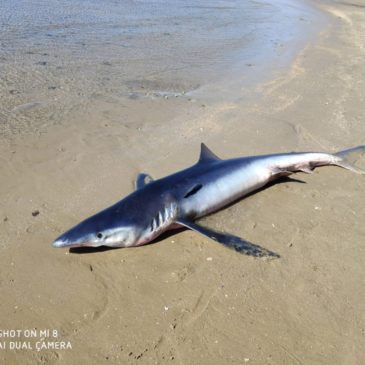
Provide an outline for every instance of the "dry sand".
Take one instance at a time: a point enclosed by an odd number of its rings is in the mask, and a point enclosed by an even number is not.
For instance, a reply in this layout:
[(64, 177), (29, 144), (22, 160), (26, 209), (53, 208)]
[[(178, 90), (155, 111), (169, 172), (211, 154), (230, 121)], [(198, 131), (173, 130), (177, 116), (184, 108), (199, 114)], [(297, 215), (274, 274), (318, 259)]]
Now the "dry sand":
[[(362, 364), (365, 357), (365, 209), (364, 178), (336, 168), (321, 168), (311, 175), (297, 175), (306, 183), (282, 183), (260, 192), (204, 220), (206, 225), (234, 233), (280, 253), (282, 257), (278, 260), (266, 261), (239, 255), (190, 231), (184, 231), (146, 247), (77, 253), (53, 249), (50, 244), (56, 236), (85, 217), (113, 203), (131, 191), (133, 177), (140, 171), (146, 171), (157, 178), (195, 163), (201, 140), (223, 158), (244, 155), (296, 150), (332, 151), (364, 143), (365, 91), (365, 1), (322, 3), (318, 4), (332, 18), (320, 35), (296, 55), (289, 70), (272, 75), (272, 80), (259, 84), (254, 91), (243, 87), (237, 98), (219, 102), (203, 95), (184, 97), (134, 97), (130, 99), (94, 97), (97, 102), (75, 108), (63, 122), (46, 129), (3, 137), (0, 148), (0, 243), (1, 329), (49, 329), (58, 331), (57, 341), (70, 341), (73, 350), (0, 350), (0, 364), (318, 364)], [(38, 104), (29, 104), (16, 111), (25, 123), (36, 116)], [(0, 338), (0, 343), (12, 341), (30, 341), (34, 347), (39, 338)], [(224, 85), (217, 82), (212, 91), (224, 91)]]

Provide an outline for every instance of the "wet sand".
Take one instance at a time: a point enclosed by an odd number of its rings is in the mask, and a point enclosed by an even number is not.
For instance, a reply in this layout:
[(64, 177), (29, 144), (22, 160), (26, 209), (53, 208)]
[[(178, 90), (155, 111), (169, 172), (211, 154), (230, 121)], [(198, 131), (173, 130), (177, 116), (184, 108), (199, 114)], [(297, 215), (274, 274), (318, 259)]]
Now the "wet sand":
[[(75, 69), (69, 67), (57, 74), (36, 55), (33, 61), (43, 62), (25, 83), (9, 79), (1, 85), (9, 93), (2, 99), (0, 159), (0, 241), (1, 329), (47, 329), (59, 331), (56, 340), (70, 342), (72, 350), (0, 350), (1, 363), (8, 364), (172, 364), (361, 364), (365, 355), (365, 306), (363, 298), (365, 253), (364, 238), (365, 198), (362, 177), (341, 169), (321, 168), (311, 175), (297, 174), (304, 183), (284, 183), (275, 185), (205, 219), (205, 225), (239, 235), (281, 254), (281, 259), (268, 261), (238, 255), (190, 231), (185, 231), (141, 248), (72, 252), (51, 248), (51, 242), (56, 236), (85, 217), (115, 202), (131, 191), (135, 174), (143, 170), (157, 178), (195, 163), (202, 140), (221, 158), (295, 150), (334, 151), (364, 143), (364, 46), (365, 2), (317, 2), (324, 15), (304, 17), (300, 22), (320, 22), (308, 25), (321, 31), (300, 41), (301, 49), (291, 53), (292, 40), (272, 48), (279, 58), (268, 72), (253, 74), (252, 82), (231, 72), (213, 78), (220, 65), (214, 65), (204, 73), (199, 67), (190, 80), (184, 73), (175, 79), (172, 69), (169, 77), (120, 78), (98, 84), (79, 64)], [(259, 58), (254, 63), (243, 57), (247, 69), (268, 68)], [(1, 72), (12, 76), (12, 64), (2, 59)], [(113, 63), (104, 65), (103, 77), (114, 76)], [(23, 337), (0, 341), (30, 341), (34, 347), (39, 338), (27, 339)], [(287, 48), (290, 54), (280, 66), (280, 54)], [(80, 75), (80, 85), (92, 85), (83, 90), (74, 88)], [(61, 89), (52, 81), (67, 80)], [(37, 88), (36, 80), (48, 87)]]

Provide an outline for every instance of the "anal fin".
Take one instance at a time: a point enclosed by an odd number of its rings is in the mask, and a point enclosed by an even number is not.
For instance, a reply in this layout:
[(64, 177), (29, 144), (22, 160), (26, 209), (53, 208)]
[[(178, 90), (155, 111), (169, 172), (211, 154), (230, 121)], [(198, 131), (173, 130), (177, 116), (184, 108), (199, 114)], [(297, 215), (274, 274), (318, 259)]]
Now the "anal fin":
[(227, 247), (236, 251), (243, 254), (256, 257), (266, 257), (277, 258), (281, 256), (276, 253), (271, 251), (264, 248), (260, 246), (249, 242), (239, 237), (230, 234), (218, 232), (202, 226), (190, 221), (181, 219), (176, 222), (182, 225), (220, 243)]
[(299, 171), (304, 173), (311, 174), (313, 173), (313, 168), (311, 167), (305, 166), (303, 166), (299, 168)]

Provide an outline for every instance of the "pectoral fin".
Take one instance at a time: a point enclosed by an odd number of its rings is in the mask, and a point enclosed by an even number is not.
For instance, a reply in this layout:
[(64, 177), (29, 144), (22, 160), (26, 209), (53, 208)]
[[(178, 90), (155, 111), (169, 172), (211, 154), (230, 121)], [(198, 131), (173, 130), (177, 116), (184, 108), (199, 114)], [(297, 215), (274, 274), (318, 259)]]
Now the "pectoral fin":
[(142, 188), (146, 185), (153, 181), (153, 179), (149, 174), (143, 173), (139, 173), (137, 177), (135, 183), (135, 190), (138, 190)]
[(239, 237), (230, 234), (218, 232), (201, 226), (193, 222), (185, 220), (180, 220), (176, 222), (190, 229), (200, 233), (222, 244), (227, 247), (236, 251), (243, 254), (256, 257), (268, 257), (277, 258), (281, 256), (260, 246), (246, 241)]

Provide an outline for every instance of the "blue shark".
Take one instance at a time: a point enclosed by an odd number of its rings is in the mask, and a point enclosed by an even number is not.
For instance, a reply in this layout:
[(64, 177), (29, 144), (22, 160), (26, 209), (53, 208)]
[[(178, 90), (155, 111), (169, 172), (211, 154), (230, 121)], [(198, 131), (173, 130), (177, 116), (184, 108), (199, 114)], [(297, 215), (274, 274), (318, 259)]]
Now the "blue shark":
[(216, 156), (206, 145), (202, 143), (199, 161), (188, 168), (157, 180), (145, 173), (139, 174), (136, 180), (135, 191), (118, 202), (81, 222), (57, 238), (53, 243), (53, 247), (96, 247), (100, 246), (119, 247), (139, 246), (152, 242), (165, 231), (183, 227), (193, 230), (241, 253), (257, 257), (279, 257), (278, 254), (234, 235), (213, 230), (197, 223), (198, 219), (219, 210), (279, 178), (299, 172), (310, 173), (317, 167), (332, 165), (341, 167), (361, 174), (365, 172), (353, 164), (349, 157), (365, 152), (365, 146), (359, 146), (333, 154), (318, 152), (295, 152), (243, 157), (223, 160)]

